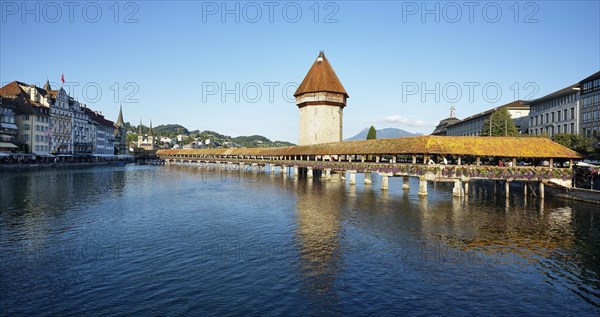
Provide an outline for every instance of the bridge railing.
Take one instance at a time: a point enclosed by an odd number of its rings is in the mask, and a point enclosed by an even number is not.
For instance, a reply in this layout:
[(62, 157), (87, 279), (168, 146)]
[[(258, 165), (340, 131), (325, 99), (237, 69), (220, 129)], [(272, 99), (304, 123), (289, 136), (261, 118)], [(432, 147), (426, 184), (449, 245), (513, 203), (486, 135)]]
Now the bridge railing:
[(568, 168), (559, 168), (524, 166), (505, 167), (485, 165), (416, 164), (408, 163), (368, 162), (332, 161), (314, 160), (288, 160), (256, 158), (252, 159), (246, 158), (220, 157), (216, 156), (212, 157), (196, 157), (192, 156), (186, 157), (165, 155), (161, 155), (162, 159), (175, 161), (212, 162), (242, 164), (251, 164), (309, 168), (320, 170), (328, 170), (341, 172), (352, 171), (359, 173), (385, 173), (391, 176), (412, 176), (425, 177), (430, 180), (437, 179), (460, 179), (464, 180), (477, 179), (511, 180), (532, 181), (561, 180), (566, 181), (572, 179), (572, 170)]

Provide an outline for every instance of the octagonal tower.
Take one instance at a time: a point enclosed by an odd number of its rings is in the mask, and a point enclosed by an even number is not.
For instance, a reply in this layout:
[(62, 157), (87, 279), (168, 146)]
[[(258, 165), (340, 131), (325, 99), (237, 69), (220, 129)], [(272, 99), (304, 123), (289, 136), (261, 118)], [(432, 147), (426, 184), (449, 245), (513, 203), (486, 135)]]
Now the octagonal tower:
[(319, 55), (295, 93), (296, 103), (300, 111), (300, 122), (299, 145), (307, 145), (342, 141), (342, 127), (343, 109), (346, 105), (348, 95), (326, 57), (322, 50)]

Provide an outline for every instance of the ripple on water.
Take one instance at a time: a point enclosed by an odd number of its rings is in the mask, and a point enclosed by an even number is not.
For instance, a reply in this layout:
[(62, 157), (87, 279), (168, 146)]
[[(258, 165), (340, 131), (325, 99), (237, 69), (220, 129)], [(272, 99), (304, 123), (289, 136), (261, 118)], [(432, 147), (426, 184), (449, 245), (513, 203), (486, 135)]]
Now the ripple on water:
[(599, 273), (600, 243), (600, 222), (595, 205), (547, 199), (542, 206), (537, 199), (525, 199), (517, 192), (506, 205), (503, 197), (495, 197), (488, 187), (473, 184), (469, 200), (452, 199), (450, 187), (440, 183), (430, 187), (430, 196), (424, 199), (416, 194), (417, 182), (411, 179), (411, 191), (402, 192), (399, 179), (391, 179), (389, 192), (379, 192), (376, 174), (372, 188), (356, 185), (301, 180), (258, 174), (247, 180), (196, 168), (129, 166), (1, 174), (0, 240), (2, 272), (0, 276), (0, 315), (395, 315), (403, 313), (418, 315), (598, 315), (600, 311)]

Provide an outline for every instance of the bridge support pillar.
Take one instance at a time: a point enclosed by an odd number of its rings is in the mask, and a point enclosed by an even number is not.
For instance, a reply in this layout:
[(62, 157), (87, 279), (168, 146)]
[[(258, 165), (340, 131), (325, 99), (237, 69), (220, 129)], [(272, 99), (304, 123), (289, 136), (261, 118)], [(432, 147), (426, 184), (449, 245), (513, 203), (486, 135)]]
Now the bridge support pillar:
[(464, 196), (463, 188), (462, 187), (461, 180), (458, 180), (458, 179), (454, 181), (453, 196), (456, 197), (460, 197)]
[(464, 184), (464, 192), (465, 196), (468, 196), (469, 190), (469, 181), (465, 181)]
[(528, 187), (527, 189), (528, 186), (526, 185), (528, 185), (527, 182), (524, 182), (523, 185), (523, 192), (525, 197), (527, 197), (528, 192), (527, 194)]
[(274, 164), (270, 164), (270, 174), (275, 174), (275, 166)]
[(313, 169), (311, 167), (307, 167), (307, 178), (313, 178)]
[(421, 196), (426, 196), (428, 195), (427, 188), (427, 181), (425, 177), (426, 176), (420, 176), (419, 187), (418, 195)]
[(293, 169), (293, 176), (296, 176), (294, 177), (298, 176), (299, 169), (298, 166), (294, 166)]
[(355, 185), (356, 183), (356, 172), (354, 171), (349, 171), (350, 178), (349, 183), (351, 185)]
[(388, 175), (389, 174), (386, 173), (382, 174), (382, 178), (381, 189), (384, 190), (388, 190), (389, 186), (388, 179)]
[(403, 176), (403, 184), (402, 189), (404, 190), (408, 190), (409, 188), (409, 177), (407, 176)]
[(281, 174), (286, 174), (287, 170), (287, 167), (282, 165), (280, 171)]
[(325, 169), (325, 181), (329, 182), (330, 180), (331, 182), (331, 170), (329, 169)]
[(364, 175), (364, 184), (367, 185), (371, 185), (372, 183), (371, 177), (371, 173), (369, 172), (365, 172)]
[(507, 199), (509, 196), (510, 185), (510, 181), (506, 180), (505, 183), (505, 193)]
[(539, 184), (539, 197), (542, 199), (544, 199), (544, 184), (545, 183), (541, 182)]

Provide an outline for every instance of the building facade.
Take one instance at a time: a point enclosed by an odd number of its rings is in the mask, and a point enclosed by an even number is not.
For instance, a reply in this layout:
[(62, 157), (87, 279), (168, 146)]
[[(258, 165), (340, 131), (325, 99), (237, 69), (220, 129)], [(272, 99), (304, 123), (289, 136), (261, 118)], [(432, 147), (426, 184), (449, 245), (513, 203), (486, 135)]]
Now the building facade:
[(523, 100), (518, 100), (468, 117), (455, 123), (449, 124), (446, 127), (446, 135), (451, 136), (478, 136), (482, 135), (482, 130), (485, 122), (489, 120), (491, 115), (499, 108), (506, 108), (520, 131), (525, 131), (528, 129), (522, 126), (523, 124), (521, 118), (529, 116), (529, 107)]
[(332, 142), (341, 142), (343, 137), (342, 130), (343, 109), (346, 105), (348, 95), (326, 57), (322, 50), (295, 93), (296, 103), (300, 111), (300, 122), (299, 145), (307, 145)]
[(150, 151), (158, 149), (157, 142), (158, 139), (154, 137), (153, 133), (152, 122), (150, 122), (149, 134), (143, 134), (142, 131), (142, 123), (140, 120), (140, 124), (138, 132), (138, 142), (137, 144), (138, 148), (142, 148), (142, 149)]
[(18, 147), (14, 144), (17, 138), (18, 132), (18, 128), (16, 124), (16, 113), (17, 107), (11, 102), (7, 99), (5, 103), (3, 99), (0, 95), (0, 152), (10, 152), (16, 149)]
[(580, 81), (579, 85), (581, 90), (580, 93), (581, 105), (580, 109), (581, 131), (582, 135), (590, 137), (596, 132), (600, 132), (600, 71)]
[(50, 109), (47, 103), (45, 91), (33, 85), (29, 85), (14, 81), (0, 88), (0, 95), (3, 100), (3, 104), (10, 103), (16, 109), (15, 118), (15, 122), (18, 129), (14, 144), (17, 146), (17, 151), (26, 152), (31, 152), (35, 155), (40, 156), (45, 156), (49, 154), (49, 143), (50, 139), (49, 135), (50, 113)]
[[(113, 155), (115, 151), (115, 126), (113, 122), (104, 118), (100, 113), (91, 110), (67, 94), (63, 88), (52, 90), (48, 80), (43, 88), (14, 81), (0, 88), (0, 151), (8, 150), (14, 152), (29, 152), (37, 156), (48, 157), (52, 155), (75, 155), (90, 156), (94, 154)], [(122, 112), (120, 114), (122, 133), (127, 134), (122, 120)], [(1, 140), (12, 140), (12, 142), (5, 142)], [(6, 144), (10, 149), (2, 147)]]
[(569, 86), (545, 96), (531, 101), (527, 103), (530, 107), (529, 120), (529, 135), (546, 135), (551, 137), (557, 134), (566, 133), (579, 133), (580, 125), (579, 115), (580, 109), (579, 84)]
[(93, 150), (92, 133), (95, 140), (95, 127), (85, 111), (86, 106), (75, 100), (71, 99), (69, 103), (73, 114), (73, 134), (72, 134), (74, 154), (91, 154)]
[(106, 119), (100, 112), (94, 111), (88, 108), (85, 108), (86, 113), (91, 122), (93, 122), (94, 127), (90, 137), (91, 137), (93, 145), (93, 149), (92, 154), (100, 156), (110, 156), (114, 154), (115, 145), (114, 144), (114, 122)]
[(50, 107), (52, 119), (51, 120), (51, 138), (52, 154), (69, 154), (73, 153), (73, 112), (69, 104), (69, 97), (64, 89), (62, 87), (55, 91), (50, 91), (53, 101)]
[(446, 118), (440, 121), (439, 123), (431, 134), (432, 135), (444, 136), (447, 135), (447, 127), (450, 125), (460, 122), (460, 121), (456, 116), (456, 110), (454, 106), (450, 106), (450, 112), (449, 117)]

